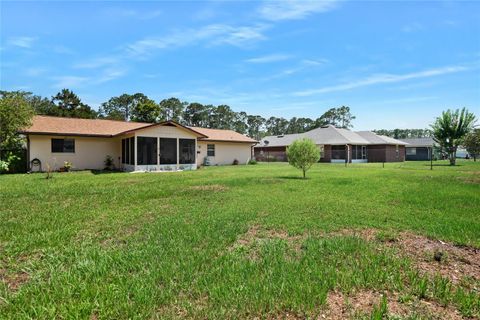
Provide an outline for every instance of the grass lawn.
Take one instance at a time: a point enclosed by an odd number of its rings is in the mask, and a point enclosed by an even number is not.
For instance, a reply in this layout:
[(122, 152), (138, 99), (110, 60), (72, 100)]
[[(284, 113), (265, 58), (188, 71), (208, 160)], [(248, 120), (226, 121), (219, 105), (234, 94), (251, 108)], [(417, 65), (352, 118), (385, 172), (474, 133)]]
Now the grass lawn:
[(436, 162), (432, 172), (426, 162), (417, 162), (355, 165), (317, 164), (307, 174), (308, 180), (299, 179), (301, 172), (285, 164), (276, 163), (245, 166), (212, 167), (190, 172), (147, 174), (81, 172), (57, 174), (49, 181), (41, 174), (0, 176), (0, 318), (81, 318), (85, 319), (156, 318), (269, 318), (322, 317), (339, 319), (346, 317), (379, 319), (387, 315), (412, 319), (480, 317), (480, 281), (478, 277), (480, 249), (480, 162), (460, 161), (457, 167), (449, 167), (443, 162)]

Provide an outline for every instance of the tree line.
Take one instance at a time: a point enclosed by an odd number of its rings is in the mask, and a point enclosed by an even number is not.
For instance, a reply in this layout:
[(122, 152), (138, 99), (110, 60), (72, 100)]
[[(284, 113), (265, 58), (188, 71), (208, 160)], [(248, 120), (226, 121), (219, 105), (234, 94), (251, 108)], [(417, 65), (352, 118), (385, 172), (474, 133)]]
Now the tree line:
[(386, 129), (380, 129), (378, 130), (372, 130), (377, 134), (382, 135), (390, 137), (397, 139), (413, 138), (432, 137), (432, 130), (430, 129), (394, 129), (390, 130)]
[(142, 93), (124, 94), (113, 97), (102, 103), (98, 111), (83, 102), (79, 96), (69, 89), (63, 89), (49, 99), (45, 97), (22, 91), (14, 92), (0, 91), (0, 97), (15, 93), (25, 99), (32, 107), (35, 114), (66, 117), (119, 120), (154, 123), (168, 120), (172, 120), (187, 126), (234, 130), (258, 140), (267, 135), (279, 135), (301, 133), (326, 125), (332, 125), (343, 128), (352, 128), (352, 121), (356, 118), (352, 114), (349, 107), (343, 106), (336, 108), (331, 108), (319, 117), (315, 119), (303, 117), (293, 117), (289, 119), (278, 117), (265, 118), (259, 115), (251, 115), (243, 111), (237, 112), (227, 105), (214, 105), (195, 102), (185, 102), (173, 97), (157, 102)]

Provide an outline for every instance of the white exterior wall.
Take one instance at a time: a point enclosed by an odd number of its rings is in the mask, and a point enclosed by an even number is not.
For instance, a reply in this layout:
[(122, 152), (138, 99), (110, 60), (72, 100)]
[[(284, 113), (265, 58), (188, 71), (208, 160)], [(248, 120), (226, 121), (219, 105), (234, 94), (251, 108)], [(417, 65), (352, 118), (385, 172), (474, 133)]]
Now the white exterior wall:
[[(29, 157), (30, 161), (37, 158), (41, 161), (42, 166), (42, 170), (46, 171), (48, 163), (55, 171), (64, 166), (64, 161), (72, 162), (73, 170), (93, 169), (98, 170), (104, 169), (105, 165), (104, 162), (108, 154), (113, 157), (115, 166), (117, 168), (121, 167), (119, 158), (121, 154), (121, 146), (120, 139), (116, 138), (80, 137), (58, 136), (34, 135), (29, 136), (30, 143), (29, 152)], [(66, 138), (75, 140), (75, 153), (51, 153), (51, 138), (56, 139), (61, 139)]]
[(247, 164), (251, 157), (251, 148), (252, 144), (248, 143), (222, 142), (206, 141), (198, 141), (197, 149), (199, 152), (197, 155), (197, 165), (203, 165), (205, 157), (207, 156), (207, 144), (215, 144), (215, 156), (211, 157), (212, 161), (211, 165), (232, 165), (234, 160), (237, 159), (239, 162), (239, 164)]

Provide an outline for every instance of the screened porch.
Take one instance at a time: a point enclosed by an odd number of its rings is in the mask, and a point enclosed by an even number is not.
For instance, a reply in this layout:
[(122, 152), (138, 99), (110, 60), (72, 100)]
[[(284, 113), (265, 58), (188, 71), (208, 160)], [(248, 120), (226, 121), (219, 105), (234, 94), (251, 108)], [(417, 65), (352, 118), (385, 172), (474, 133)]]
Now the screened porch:
[(121, 163), (126, 171), (165, 171), (192, 170), (196, 170), (196, 139), (175, 138), (167, 137), (135, 136), (121, 139), (122, 149)]
[(367, 162), (367, 147), (364, 145), (331, 145), (331, 162), (337, 162), (342, 163), (346, 162), (359, 163)]

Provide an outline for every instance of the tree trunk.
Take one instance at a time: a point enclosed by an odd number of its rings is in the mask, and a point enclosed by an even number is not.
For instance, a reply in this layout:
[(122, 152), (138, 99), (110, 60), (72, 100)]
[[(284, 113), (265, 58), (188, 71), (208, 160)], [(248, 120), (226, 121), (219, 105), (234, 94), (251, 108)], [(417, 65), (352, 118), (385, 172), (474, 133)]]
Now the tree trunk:
[(451, 166), (455, 166), (456, 164), (456, 154), (455, 150), (452, 150), (450, 153), (449, 157), (450, 163)]
[(303, 169), (303, 179), (307, 178), (306, 177), (306, 171), (307, 170)]

